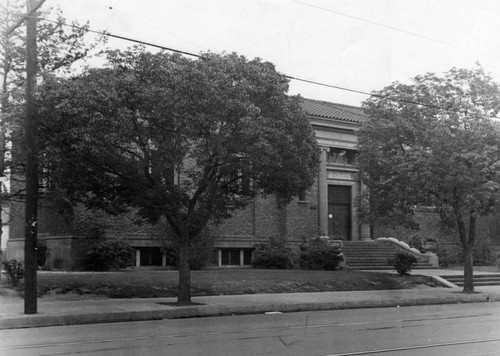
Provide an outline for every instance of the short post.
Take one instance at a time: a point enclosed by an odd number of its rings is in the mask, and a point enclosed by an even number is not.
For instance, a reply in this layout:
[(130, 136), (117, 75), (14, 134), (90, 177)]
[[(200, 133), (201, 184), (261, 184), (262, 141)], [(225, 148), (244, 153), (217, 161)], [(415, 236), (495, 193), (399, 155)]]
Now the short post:
[(139, 248), (137, 248), (136, 251), (136, 261), (135, 265), (136, 267), (140, 267), (140, 263), (141, 253)]

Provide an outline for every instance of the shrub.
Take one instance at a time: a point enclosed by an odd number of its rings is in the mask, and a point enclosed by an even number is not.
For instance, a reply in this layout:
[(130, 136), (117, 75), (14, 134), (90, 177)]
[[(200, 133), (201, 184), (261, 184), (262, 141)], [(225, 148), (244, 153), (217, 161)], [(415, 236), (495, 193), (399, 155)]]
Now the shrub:
[(203, 240), (195, 245), (191, 245), (190, 248), (189, 262), (191, 270), (200, 270), (207, 266), (211, 259), (213, 252), (213, 243), (207, 243)]
[(272, 267), (282, 269), (292, 268), (291, 249), (287, 247), (285, 241), (275, 240), (271, 240), (270, 242), (264, 243), (259, 243), (254, 245), (255, 249), (254, 251), (252, 265), (253, 267), (270, 268)]
[(438, 257), (439, 262), (439, 266), (445, 268), (451, 265), (456, 265), (461, 263), (460, 257), (461, 255), (460, 247), (453, 245), (440, 245), (436, 253)]
[(85, 270), (100, 271), (118, 270), (124, 268), (134, 265), (135, 259), (135, 252), (133, 248), (125, 242), (119, 240), (117, 241), (105, 241), (97, 243), (88, 249), (82, 260), (82, 265)]
[(411, 270), (416, 266), (417, 262), (417, 258), (410, 254), (400, 252), (395, 254), (395, 256), (387, 262), (395, 268), (399, 275), (409, 275)]
[(300, 249), (300, 264), (302, 268), (310, 269), (314, 269), (335, 270), (342, 260), (341, 250), (338, 247), (330, 246), (327, 240), (317, 237), (301, 244)]
[[(199, 270), (205, 268), (209, 264), (210, 264), (213, 258), (214, 248), (214, 238), (209, 235), (203, 235), (201, 238), (191, 241), (189, 247), (189, 262), (191, 270)], [(166, 256), (166, 266), (177, 266), (178, 262), (178, 248), (172, 243), (162, 249)]]
[(495, 264), (495, 254), (494, 250), (481, 240), (475, 244), (473, 251), (473, 264), (477, 266), (487, 266)]
[[(463, 251), (462, 247), (458, 244), (455, 243), (453, 244), (440, 245), (437, 254), (439, 259), (439, 263), (441, 267), (446, 267), (450, 265), (463, 265)], [(482, 241), (478, 241), (474, 247), (473, 252), (473, 265), (478, 266), (495, 265), (495, 255), (494, 250)]]
[(7, 275), (7, 279), (8, 283), (14, 287), (18, 287), (17, 286), (20, 280), (24, 278), (24, 267), (23, 263), (16, 260), (11, 260), (3, 263), (4, 269)]
[(170, 246), (168, 247), (163, 248), (163, 252), (165, 253), (166, 257), (166, 265), (169, 266), (176, 266), (177, 264), (177, 250), (173, 247)]
[(409, 246), (413, 248), (415, 248), (422, 252), (423, 250), (423, 240), (420, 234), (414, 234), (410, 239), (408, 243)]

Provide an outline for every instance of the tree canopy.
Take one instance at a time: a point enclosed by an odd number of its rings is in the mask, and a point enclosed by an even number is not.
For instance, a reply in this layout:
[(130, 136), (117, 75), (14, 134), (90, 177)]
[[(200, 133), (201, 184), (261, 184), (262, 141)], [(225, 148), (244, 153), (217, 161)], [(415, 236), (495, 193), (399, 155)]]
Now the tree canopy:
[[(24, 119), (26, 60), (26, 38), (24, 26), (19, 26), (9, 33), (1, 36), (0, 41), (0, 70), (2, 85), (0, 91), (0, 176), (4, 176), (8, 169), (12, 174), (11, 179), (20, 178), (19, 172), (23, 171), (23, 162), (21, 150), (22, 123)], [(69, 73), (71, 66), (80, 60), (85, 58), (101, 39), (95, 42), (85, 40), (84, 36), (88, 31), (88, 24), (82, 25), (72, 21), (73, 27), (63, 26), (67, 21), (62, 14), (61, 9), (47, 8), (37, 14), (42, 17), (55, 17), (56, 21), (37, 21), (37, 29), (38, 69), (37, 67), (38, 83), (48, 76), (65, 73)], [(0, 3), (0, 30), (3, 34), (26, 13), (26, 2), (19, 0), (9, 0)], [(3, 191), (2, 198), (7, 199), (14, 195), (22, 195), (20, 188), (8, 193)], [(19, 150), (13, 154), (11, 150)]]
[(189, 243), (196, 240), (209, 222), (218, 222), (229, 217), (234, 209), (243, 207), (257, 194), (275, 194), (281, 202), (286, 202), (313, 184), (316, 175), (318, 162), (318, 149), (314, 133), (300, 106), (299, 98), (287, 96), (288, 83), (286, 78), (277, 73), (273, 65), (259, 59), (249, 60), (236, 54), (221, 54), (205, 53), (195, 60), (164, 53), (152, 54), (137, 48), (123, 52), (115, 50), (108, 55), (109, 65), (105, 68), (88, 70), (85, 74), (70, 80), (54, 80), (46, 85), (40, 98), (43, 133), (51, 176), (58, 189), (72, 198), (83, 202), (88, 206), (103, 208), (116, 213), (123, 206), (135, 206), (141, 216), (152, 222), (165, 217), (171, 230), (170, 237), (179, 245), (179, 302), (189, 302), (189, 267), (183, 254)]
[(456, 223), (458, 236), (464, 250), (464, 264), (466, 278), (465, 291), (473, 292), (472, 271), (472, 249), (474, 244), (476, 220), (478, 216), (492, 213), (500, 197), (500, 130), (493, 118), (500, 111), (500, 88), (479, 66), (473, 69), (452, 69), (440, 77), (431, 73), (415, 77), (412, 84), (395, 83), (378, 92), (363, 104), (369, 118), (359, 135), (360, 158), (363, 180), (368, 187), (363, 216), (366, 222), (373, 224), (385, 217), (397, 217), (396, 221), (411, 221), (414, 206), (432, 206), (451, 215)]
[[(18, 22), (26, 13), (27, 1), (17, 0), (0, 1), (0, 72), (1, 77), (0, 102), (0, 210), (4, 209), (6, 201), (21, 200), (27, 204), (26, 168), (35, 166), (35, 164), (27, 164), (26, 153), (34, 150), (27, 150), (22, 137), (31, 137), (23, 127), (23, 123), (35, 122), (26, 118), (26, 95), (27, 61), (28, 52), (35, 53), (34, 48), (39, 49), (35, 61), (37, 65), (36, 81), (41, 82), (45, 77), (69, 71), (70, 66), (86, 56), (95, 43), (83, 39), (88, 29), (87, 25), (81, 26), (73, 21), (73, 27), (64, 26), (66, 21), (61, 12), (52, 8), (37, 12), (35, 16), (43, 16), (56, 15), (56, 21), (37, 21), (35, 34), (28, 50), (27, 42), (28, 34), (27, 26)], [(27, 268), (26, 279), (31, 281), (36, 275), (36, 265), (26, 263)], [(26, 283), (25, 291), (30, 290), (28, 300), (36, 299), (36, 292), (32, 283)], [(9, 222), (3, 220), (3, 212), (0, 216), (0, 226)], [(7, 216), (11, 216), (11, 210), (6, 208)], [(33, 187), (36, 187), (37, 180), (35, 177)], [(28, 18), (25, 22), (30, 22), (34, 18)], [(35, 80), (31, 80), (30, 84), (34, 85)], [(0, 242), (2, 238), (0, 230)]]

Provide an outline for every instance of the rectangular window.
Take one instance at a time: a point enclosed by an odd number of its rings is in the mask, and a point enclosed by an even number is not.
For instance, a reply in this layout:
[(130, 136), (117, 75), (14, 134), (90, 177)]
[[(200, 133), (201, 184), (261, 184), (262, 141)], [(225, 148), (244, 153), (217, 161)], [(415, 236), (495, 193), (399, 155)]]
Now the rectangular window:
[(140, 249), (139, 247), (140, 253), (140, 265), (143, 266), (162, 266), (162, 252), (160, 247), (141, 247)]
[(225, 266), (234, 265), (240, 265), (240, 250), (238, 249), (223, 249), (222, 251), (221, 249), (222, 257), (222, 265), (227, 265)]
[[(221, 266), (231, 266), (250, 265), (252, 260), (252, 249), (221, 249)], [(241, 260), (243, 257), (243, 261)]]
[(334, 164), (345, 165), (357, 165), (357, 151), (353, 150), (338, 148), (331, 147), (328, 156), (328, 163)]

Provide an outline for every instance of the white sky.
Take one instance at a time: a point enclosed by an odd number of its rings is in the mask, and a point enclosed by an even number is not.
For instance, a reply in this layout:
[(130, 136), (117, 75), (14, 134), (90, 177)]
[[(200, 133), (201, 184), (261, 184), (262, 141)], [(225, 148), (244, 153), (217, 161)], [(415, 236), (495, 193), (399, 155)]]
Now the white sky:
[[(472, 67), (477, 61), (500, 83), (500, 1), (495, 0), (245, 0), (48, 0), (43, 6), (60, 5), (67, 20), (89, 21), (92, 28), (189, 52), (211, 51), (216, 52), (236, 52), (249, 58), (259, 57), (276, 65), (278, 71), (285, 74), (367, 92), (380, 89), (396, 80), (406, 82), (413, 76), (427, 72), (443, 73), (453, 67)], [(305, 97), (358, 106), (367, 96), (295, 81), (290, 82), (290, 94), (300, 94)], [(111, 39), (107, 46), (113, 48), (125, 48), (133, 43)], [(363, 21), (352, 17), (369, 20)]]

